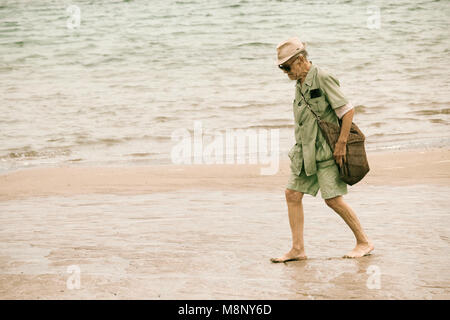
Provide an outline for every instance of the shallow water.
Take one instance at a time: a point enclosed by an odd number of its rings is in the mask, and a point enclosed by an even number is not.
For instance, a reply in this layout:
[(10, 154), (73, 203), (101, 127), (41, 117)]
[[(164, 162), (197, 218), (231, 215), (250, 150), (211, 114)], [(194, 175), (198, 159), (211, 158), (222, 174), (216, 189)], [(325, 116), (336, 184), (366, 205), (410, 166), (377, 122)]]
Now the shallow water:
[[(66, 10), (74, 2), (50, 0), (43, 1), (5, 0), (0, 3), (0, 129), (0, 171), (29, 166), (66, 163), (141, 164), (170, 163), (171, 135), (177, 127), (192, 130), (194, 121), (202, 121), (204, 129), (280, 129), (280, 152), (284, 157), (293, 143), (293, 125), (292, 104), (294, 85), (274, 65), (276, 44), (294, 34), (307, 42), (311, 61), (332, 72), (339, 78), (344, 91), (357, 108), (355, 120), (367, 136), (368, 149), (406, 148), (450, 145), (449, 124), (449, 52), (448, 21), (450, 6), (448, 1), (297, 1), (130, 1), (76, 1), (81, 17), (79, 28), (72, 29), (66, 26), (72, 22)], [(380, 29), (369, 28), (374, 6), (380, 10)]]
[[(449, 187), (420, 185), (402, 187), (368, 186), (350, 187), (346, 200), (356, 212), (376, 248), (372, 255), (358, 259), (341, 259), (354, 245), (353, 235), (338, 215), (325, 205), (319, 194), (316, 198), (306, 195), (304, 199), (305, 217), (305, 243), (308, 260), (283, 264), (271, 264), (269, 259), (288, 251), (290, 243), (290, 232), (283, 192), (227, 192), (191, 190), (134, 196), (100, 195), (83, 195), (68, 197), (29, 198), (25, 200), (0, 202), (0, 298), (23, 298), (58, 299), (79, 298), (126, 299), (130, 298), (171, 299), (450, 299), (450, 227), (448, 217), (448, 201)], [(69, 275), (66, 268), (73, 265), (80, 267), (80, 289), (69, 290), (66, 286)]]

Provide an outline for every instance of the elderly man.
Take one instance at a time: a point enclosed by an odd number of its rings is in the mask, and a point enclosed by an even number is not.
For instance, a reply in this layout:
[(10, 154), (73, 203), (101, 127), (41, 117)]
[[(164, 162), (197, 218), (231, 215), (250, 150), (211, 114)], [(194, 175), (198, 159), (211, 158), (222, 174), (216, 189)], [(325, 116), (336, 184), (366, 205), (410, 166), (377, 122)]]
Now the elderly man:
[[(304, 220), (302, 198), (305, 193), (315, 196), (320, 188), (322, 197), (328, 206), (340, 215), (353, 232), (356, 238), (356, 247), (343, 257), (352, 258), (361, 257), (370, 253), (375, 248), (364, 232), (357, 217), (351, 207), (344, 202), (342, 195), (347, 194), (347, 184), (340, 179), (338, 166), (345, 160), (346, 144), (354, 113), (354, 109), (342, 93), (337, 79), (308, 60), (308, 55), (304, 44), (298, 38), (294, 37), (277, 45), (278, 67), (292, 80), (296, 80), (295, 98), (293, 102), (293, 107), (295, 122), (295, 135), (296, 143), (290, 151), (289, 155), (291, 162), (291, 174), (285, 192), (292, 238), (292, 249), (279, 258), (272, 258), (271, 262), (282, 262), (306, 259), (303, 237), (303, 228)], [(306, 106), (306, 101), (323, 120), (338, 123), (338, 117), (343, 120), (339, 138), (333, 153), (321, 132), (313, 113)]]

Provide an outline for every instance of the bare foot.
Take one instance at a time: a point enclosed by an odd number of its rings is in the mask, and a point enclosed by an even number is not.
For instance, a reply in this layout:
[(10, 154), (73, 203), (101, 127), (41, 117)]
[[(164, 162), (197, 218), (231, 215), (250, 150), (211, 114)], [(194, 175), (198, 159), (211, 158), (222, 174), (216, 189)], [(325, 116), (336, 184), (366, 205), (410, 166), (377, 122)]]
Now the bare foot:
[(357, 244), (355, 248), (344, 256), (344, 258), (355, 258), (362, 257), (369, 254), (374, 248), (373, 244), (370, 242), (368, 243), (363, 243)]
[(270, 261), (274, 263), (278, 263), (282, 262), (293, 261), (303, 260), (307, 259), (304, 250), (301, 250), (292, 248), (289, 252), (283, 255), (282, 257), (278, 258), (271, 258)]

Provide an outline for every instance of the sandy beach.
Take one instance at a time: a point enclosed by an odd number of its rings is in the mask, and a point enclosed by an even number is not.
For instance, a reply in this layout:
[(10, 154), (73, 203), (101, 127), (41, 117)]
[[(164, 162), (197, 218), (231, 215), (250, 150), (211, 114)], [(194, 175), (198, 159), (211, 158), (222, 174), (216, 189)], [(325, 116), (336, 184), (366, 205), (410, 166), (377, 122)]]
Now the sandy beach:
[[(354, 1), (258, 1), (46, 1), (1, 1), (0, 8), (1, 133), (0, 138), (0, 299), (450, 299), (450, 132), (448, 0), (366, 2)], [(339, 215), (324, 203), (320, 193), (303, 197), (306, 260), (275, 264), (269, 258), (280, 257), (291, 248), (291, 234), (284, 191), (290, 174), (289, 151), (297, 140), (308, 144), (309, 123), (303, 100), (312, 102), (324, 120), (344, 104), (355, 106), (352, 120), (363, 131), (371, 169), (362, 182), (349, 187), (344, 199), (353, 208), (375, 249), (371, 255), (357, 259), (342, 259), (355, 245), (354, 235)], [(263, 175), (267, 166), (236, 163), (255, 160), (273, 165), (279, 159), (279, 169), (274, 175)], [(286, 47), (278, 45), (293, 37), (299, 38)]]
[[(58, 195), (63, 196), (98, 193), (115, 194), (144, 194), (152, 192), (161, 192), (194, 189), (243, 191), (248, 190), (283, 190), (289, 174), (289, 161), (281, 161), (278, 174), (266, 176), (260, 174), (261, 165), (177, 165), (134, 167), (84, 167), (68, 166), (41, 168), (33, 168), (0, 175), (0, 200), (11, 200), (29, 197)], [(376, 152), (368, 155), (370, 167), (370, 173), (357, 185), (394, 185), (429, 184), (450, 186), (450, 149), (433, 149), (428, 151), (412, 151)]]
[[(124, 167), (96, 167), (68, 166), (31, 168), (0, 175), (0, 298), (5, 299), (423, 299), (450, 299), (450, 224), (448, 218), (450, 182), (450, 149), (376, 152), (368, 154), (371, 171), (363, 181), (350, 188), (345, 198), (355, 210), (376, 248), (372, 255), (358, 259), (341, 259), (342, 255), (352, 248), (354, 240), (351, 233), (340, 218), (325, 205), (319, 195), (304, 197), (305, 217), (305, 241), (308, 260), (283, 264), (271, 264), (268, 259), (289, 250), (290, 236), (284, 193), (290, 165), (284, 160), (277, 175), (261, 176), (259, 165), (215, 165)], [(72, 288), (66, 284), (72, 275), (70, 265), (80, 272), (80, 288)]]

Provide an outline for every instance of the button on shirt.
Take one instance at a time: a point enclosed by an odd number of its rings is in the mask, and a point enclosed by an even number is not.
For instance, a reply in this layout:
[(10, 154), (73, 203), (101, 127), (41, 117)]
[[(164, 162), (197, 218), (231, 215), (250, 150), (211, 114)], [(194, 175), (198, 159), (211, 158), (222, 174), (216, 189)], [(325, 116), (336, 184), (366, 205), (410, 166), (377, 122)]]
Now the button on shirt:
[[(340, 119), (347, 112), (353, 108), (340, 89), (339, 82), (334, 76), (321, 69), (313, 64), (312, 64), (303, 84), (298, 80), (296, 84), (295, 97), (293, 104), (294, 117), (295, 121), (295, 135), (296, 143), (290, 150), (289, 155), (291, 162), (291, 170), (297, 175), (299, 175), (303, 165), (307, 176), (314, 175), (317, 171), (317, 167), (326, 166), (334, 163), (334, 159), (333, 154), (318, 126), (317, 121), (312, 112), (306, 107), (305, 98), (313, 110), (319, 115), (322, 120), (338, 124), (338, 115)], [(310, 95), (314, 89), (313, 99)]]

